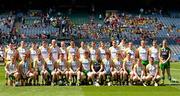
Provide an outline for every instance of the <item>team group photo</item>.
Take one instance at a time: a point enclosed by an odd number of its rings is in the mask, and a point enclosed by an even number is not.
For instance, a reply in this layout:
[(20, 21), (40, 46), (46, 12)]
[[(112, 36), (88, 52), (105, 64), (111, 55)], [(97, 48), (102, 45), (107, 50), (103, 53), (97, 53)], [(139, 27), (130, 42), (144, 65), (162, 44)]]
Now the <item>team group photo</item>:
[(37, 45), (34, 41), (28, 48), (26, 42), (21, 41), (19, 46), (14, 45), (16, 44), (9, 43), (5, 49), (4, 58), (6, 75), (5, 73), (6, 85), (14, 86), (39, 85), (53, 85), (51, 86), (59, 85), (63, 85), (70, 86), (73, 84), (77, 86), (84, 85), (93, 85), (97, 86), (104, 85), (112, 86), (125, 85), (132, 85), (141, 84), (144, 86), (152, 85), (157, 86), (160, 84), (164, 84), (165, 72), (167, 72), (168, 81), (172, 81), (170, 71), (170, 65), (171, 51), (168, 45), (166, 40), (163, 39), (162, 46), (158, 46), (156, 40), (152, 40), (152, 46), (148, 47), (146, 45), (146, 41), (142, 40), (138, 48), (135, 48), (132, 42), (127, 42), (123, 38), (119, 44), (114, 40), (111, 41), (111, 45), (108, 49), (104, 42), (98, 42), (100, 46), (97, 46), (97, 42), (91, 42), (88, 46), (84, 41), (80, 42), (80, 47), (77, 47), (74, 41), (70, 41), (70, 45), (67, 47), (64, 41), (60, 41), (60, 46), (57, 45), (57, 42), (54, 38), (49, 45), (46, 41), (42, 41), (42, 45)]
[(179, 8), (180, 0), (0, 0), (0, 96), (84, 96), (162, 96), (180, 96), (180, 6)]

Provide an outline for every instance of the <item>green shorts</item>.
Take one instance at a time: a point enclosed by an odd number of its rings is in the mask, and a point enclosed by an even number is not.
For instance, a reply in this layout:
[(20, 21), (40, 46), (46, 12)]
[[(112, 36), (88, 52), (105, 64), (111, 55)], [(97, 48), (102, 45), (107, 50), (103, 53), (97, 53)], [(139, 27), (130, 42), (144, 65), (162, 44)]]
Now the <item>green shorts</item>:
[(38, 75), (41, 75), (41, 70), (38, 69)]
[(131, 71), (132, 70), (127, 70), (128, 75), (130, 75)]
[(10, 80), (15, 80), (14, 74), (10, 74), (9, 77)]
[(83, 70), (83, 72), (82, 70), (83, 74), (87, 76), (87, 74), (91, 71), (87, 70)]
[(165, 62), (167, 63), (161, 63), (160, 66), (161, 70), (167, 69), (170, 68), (170, 61)]
[(142, 60), (142, 64), (145, 66), (147, 66), (149, 62), (147, 61), (149, 60)]
[(51, 75), (52, 70), (47, 69), (48, 73)]
[(159, 63), (159, 61), (154, 61), (154, 64), (158, 65)]

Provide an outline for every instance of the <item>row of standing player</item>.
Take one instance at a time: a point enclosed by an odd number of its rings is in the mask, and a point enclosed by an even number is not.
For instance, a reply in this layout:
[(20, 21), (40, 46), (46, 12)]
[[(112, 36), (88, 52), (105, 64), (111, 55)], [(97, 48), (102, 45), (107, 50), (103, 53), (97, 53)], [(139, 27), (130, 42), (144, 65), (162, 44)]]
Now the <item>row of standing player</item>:
[[(21, 46), (15, 51), (10, 43), (9, 46), (5, 51), (6, 75), (6, 80), (9, 77), (15, 81), (12, 82), (18, 81), (22, 78), (31, 77), (30, 82), (33, 78), (38, 84), (38, 75), (42, 74), (42, 79), (47, 83), (49, 77), (51, 77), (53, 83), (61, 79), (64, 74), (70, 85), (72, 84), (72, 78), (75, 74), (77, 77), (76, 84), (79, 85), (83, 77), (88, 77), (85, 79), (94, 81), (94, 83), (98, 86), (100, 81), (105, 81), (106, 77), (105, 75), (108, 74), (112, 77), (110, 80), (115, 81), (125, 84), (125, 81), (128, 81), (128, 77), (130, 77), (130, 81), (139, 81), (143, 82), (148, 80), (155, 81), (159, 81), (160, 76), (159, 67), (159, 62), (161, 68), (163, 80), (164, 82), (164, 73), (166, 69), (170, 80), (171, 80), (170, 69), (170, 61), (169, 63), (170, 55), (170, 50), (167, 45), (167, 41), (164, 39), (162, 48), (158, 48), (158, 47), (155, 41), (153, 41), (153, 46), (148, 49), (145, 45), (145, 41), (141, 41), (141, 45), (138, 49), (134, 50), (131, 42), (129, 42), (127, 49), (125, 46), (125, 42), (123, 39), (119, 46), (117, 46), (116, 42), (112, 40), (112, 45), (109, 49), (105, 48), (105, 44), (101, 42), (99, 48), (96, 48), (96, 43), (92, 42), (91, 47), (87, 48), (83, 42), (81, 42), (81, 47), (78, 49), (75, 45), (74, 41), (70, 41), (70, 46), (66, 48), (64, 42), (61, 42), (61, 46), (60, 48), (56, 45), (56, 41), (52, 40), (50, 48), (48, 47), (46, 42), (43, 41), (41, 46), (37, 49), (35, 43), (32, 44), (32, 48), (28, 50), (26, 49), (24, 40), (21, 42)], [(28, 79), (21, 79), (23, 84)], [(142, 68), (135, 65), (142, 65), (144, 66)], [(15, 64), (19, 60), (20, 60), (20, 64)], [(14, 64), (18, 66), (15, 69)], [(112, 81), (107, 84), (111, 85)], [(141, 64), (137, 63), (141, 61)], [(142, 70), (142, 76), (140, 75)], [(127, 58), (130, 56), (130, 59)], [(154, 83), (157, 85), (157, 82)], [(74, 57), (74, 62), (73, 60)]]

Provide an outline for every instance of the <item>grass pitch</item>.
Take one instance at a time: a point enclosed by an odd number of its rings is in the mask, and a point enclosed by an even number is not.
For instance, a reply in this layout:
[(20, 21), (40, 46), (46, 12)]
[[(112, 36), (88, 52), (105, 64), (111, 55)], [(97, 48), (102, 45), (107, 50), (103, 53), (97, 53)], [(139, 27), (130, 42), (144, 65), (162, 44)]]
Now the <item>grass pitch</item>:
[[(180, 84), (176, 83), (170, 83), (167, 79), (167, 77), (165, 82), (166, 86), (157, 86), (159, 87), (149, 86), (145, 87), (143, 86), (102, 86), (98, 87), (92, 86), (33, 86), (17, 87), (5, 86), (4, 70), (4, 66), (0, 66), (0, 96), (125, 96), (123, 95), (130, 96), (180, 96)], [(179, 81), (180, 81), (180, 63), (178, 62), (174, 63), (171, 63), (171, 69), (172, 77)]]

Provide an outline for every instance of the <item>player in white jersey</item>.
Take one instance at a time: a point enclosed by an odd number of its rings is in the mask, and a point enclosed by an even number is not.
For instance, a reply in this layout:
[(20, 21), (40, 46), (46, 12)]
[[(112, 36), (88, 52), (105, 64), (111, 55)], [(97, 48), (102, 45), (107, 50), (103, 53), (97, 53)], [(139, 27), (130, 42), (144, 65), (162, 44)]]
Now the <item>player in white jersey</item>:
[(158, 82), (159, 82), (161, 78), (159, 74), (159, 66), (156, 64), (154, 64), (154, 59), (155, 58), (151, 57), (150, 56), (149, 63), (146, 67), (146, 70), (147, 74), (146, 79), (145, 77), (146, 82), (151, 82), (151, 80), (154, 84), (154, 86), (158, 86)]
[(118, 45), (117, 47), (116, 41), (112, 41), (112, 45), (109, 49), (109, 50), (111, 54), (111, 58), (112, 60), (116, 58), (117, 54), (117, 53), (119, 50)]
[[(105, 58), (102, 60), (104, 68), (104, 70), (101, 74), (101, 76), (102, 76), (104, 81), (106, 81), (106, 78), (108, 82), (108, 86), (111, 86), (112, 84), (113, 79), (114, 81), (116, 74), (116, 70), (115, 72), (114, 67), (113, 60), (111, 58), (110, 52), (106, 52), (105, 54)], [(110, 74), (111, 78), (108, 77)], [(107, 79), (106, 77), (107, 75)]]
[(68, 61), (69, 69), (70, 70), (69, 74), (69, 78), (72, 83), (72, 80), (74, 76), (75, 77), (78, 79), (74, 80), (73, 81), (77, 81), (73, 83), (76, 83), (76, 86), (79, 86), (80, 84), (80, 82), (82, 78), (83, 73), (81, 72), (81, 68), (82, 66), (80, 62), (75, 55), (72, 55), (72, 56), (71, 60)]
[[(80, 61), (82, 65), (82, 67), (83, 77), (86, 77), (87, 81), (88, 79), (88, 81), (93, 79), (92, 73), (91, 70), (91, 66), (92, 62), (90, 58), (89, 57), (89, 53), (90, 52), (86, 51), (84, 53), (84, 58), (80, 60)], [(82, 78), (84, 79), (85, 79), (85, 78)]]
[(126, 43), (125, 39), (122, 39), (119, 45), (118, 44), (119, 49), (121, 52), (122, 58), (125, 58), (126, 56), (125, 51), (126, 47)]
[(70, 45), (71, 46), (67, 47), (68, 56), (68, 60), (70, 60), (72, 56), (72, 55), (76, 55), (77, 57), (78, 58), (79, 58), (77, 54), (78, 53), (78, 49), (75, 45), (74, 41), (72, 41), (71, 40)]
[(44, 74), (45, 76), (44, 75), (45, 79), (44, 77), (46, 84), (47, 84), (49, 85), (52, 81), (52, 77), (54, 76), (53, 69), (54, 71), (55, 61), (53, 59), (52, 55), (51, 51), (49, 54), (48, 52), (48, 58), (45, 59), (45, 64), (46, 68), (45, 66), (46, 74)]
[(130, 42), (129, 41), (128, 46), (125, 50), (127, 56), (128, 53), (132, 54), (131, 55), (131, 59), (135, 59), (135, 50), (133, 46), (133, 44), (134, 43)]
[(21, 62), (19, 64), (19, 68), (21, 76), (21, 84), (23, 85), (32, 84), (32, 80), (36, 81), (33, 79), (35, 78), (34, 71), (32, 66), (32, 62), (30, 58), (30, 52), (26, 52), (28, 53), (25, 53), (25, 55), (23, 55)]
[(126, 57), (123, 61), (123, 82), (122, 80), (123, 86), (126, 81), (128, 86), (129, 80), (129, 76), (131, 78), (133, 77), (131, 77), (133, 72), (134, 62), (131, 58), (131, 54), (129, 52), (126, 56)]
[[(10, 61), (13, 59), (11, 58), (16, 58), (14, 59), (18, 60), (18, 54), (17, 50), (15, 50), (12, 43), (9, 43), (9, 44), (5, 50), (5, 57), (4, 55), (5, 60), (4, 61), (5, 65)], [(8, 82), (8, 75), (7, 77), (5, 73), (6, 83), (5, 83), (7, 86)], [(14, 56), (15, 57), (13, 57), (13, 56)]]
[(99, 51), (100, 50), (96, 48), (96, 43), (95, 42), (91, 42), (91, 47), (89, 48), (90, 56), (91, 60), (95, 60), (95, 57), (97, 56), (95, 56), (97, 51), (98, 53)]
[(37, 56), (38, 50), (35, 42), (34, 41), (31, 45), (31, 48), (29, 49), (30, 51), (30, 55), (32, 60), (36, 60), (34, 59), (38, 57)]
[(82, 46), (78, 49), (78, 53), (80, 58), (78, 59), (83, 59), (84, 57), (84, 53), (85, 51), (89, 51), (86, 47), (85, 43), (83, 42), (81, 42), (80, 46)]
[(141, 44), (138, 49), (137, 48), (135, 55), (136, 53), (136, 57), (140, 58), (142, 61), (142, 63), (145, 67), (148, 63), (148, 60), (149, 52), (145, 44), (145, 41), (143, 40), (142, 39)]
[[(55, 73), (56, 71), (57, 77), (57, 81), (58, 79), (62, 81), (65, 79), (64, 83), (65, 81), (66, 85), (68, 81), (66, 80), (69, 80), (69, 70), (68, 65), (66, 59), (64, 59), (64, 55), (65, 54), (61, 53), (59, 54), (59, 58), (56, 62), (56, 66), (54, 70)], [(65, 78), (62, 77), (65, 76)]]
[(18, 52), (14, 49), (14, 48), (12, 43), (8, 43), (10, 44), (6, 47), (8, 48), (5, 48), (5, 55), (4, 53), (5, 57), (4, 55), (5, 61), (5, 63), (11, 60), (11, 59), (13, 55), (14, 54)]
[(154, 58), (154, 63), (158, 65), (159, 65), (159, 55), (158, 57), (159, 53), (159, 49), (157, 45), (157, 42), (155, 41), (153, 41), (153, 43), (152, 47), (149, 48), (149, 56)]
[(53, 53), (52, 54), (52, 57), (55, 61), (58, 60), (58, 56), (60, 52), (60, 51), (59, 47), (58, 47), (55, 39), (54, 38), (51, 42), (51, 46), (49, 48), (49, 52)]
[(49, 49), (46, 41), (42, 41), (42, 46), (39, 47), (39, 51), (40, 51), (43, 58), (45, 61), (48, 57)]
[(68, 54), (67, 49), (65, 45), (65, 43), (66, 42), (62, 41), (61, 42), (60, 52), (64, 54), (64, 59), (67, 60), (68, 60)]
[(37, 59), (36, 57), (33, 61), (33, 67), (35, 72), (34, 73), (35, 75), (36, 85), (39, 85), (39, 75), (40, 77), (41, 75), (42, 79), (42, 84), (44, 84), (44, 79), (43, 78), (46, 78), (42, 76), (44, 76), (45, 72), (44, 68), (45, 64), (45, 62), (43, 58), (42, 57), (40, 52), (37, 53)]
[(116, 79), (118, 83), (119, 81), (120, 85), (123, 77), (123, 64), (121, 54), (119, 50), (116, 54), (116, 58), (113, 59), (114, 69), (116, 73), (117, 76)]
[(12, 43), (9, 43), (5, 49), (5, 56), (4, 56), (6, 61), (10, 61), (11, 59), (11, 58), (16, 51), (14, 48), (14, 47)]
[(144, 86), (145, 74), (145, 68), (143, 64), (142, 66), (142, 62), (141, 59), (137, 58), (137, 63), (134, 65), (132, 77), (130, 78), (134, 83), (132, 84), (136, 83), (135, 84), (139, 83), (143, 83)]
[(22, 60), (24, 56), (28, 51), (27, 47), (26, 49), (26, 44), (23, 40), (22, 42), (21, 40), (20, 47), (19, 46), (17, 50), (19, 54), (19, 59)]
[(105, 58), (105, 54), (108, 50), (106, 48), (104, 43), (102, 42), (100, 42), (100, 48), (99, 46), (100, 55), (101, 59), (104, 59)]
[[(20, 74), (18, 70), (18, 66), (15, 55), (13, 55), (10, 61), (8, 61), (5, 67), (6, 76), (5, 74), (6, 77), (4, 77), (8, 80), (9, 78), (10, 82), (9, 84), (10, 86), (15, 85), (15, 82), (18, 82), (20, 79)], [(7, 85), (8, 85), (7, 81), (6, 84)]]

